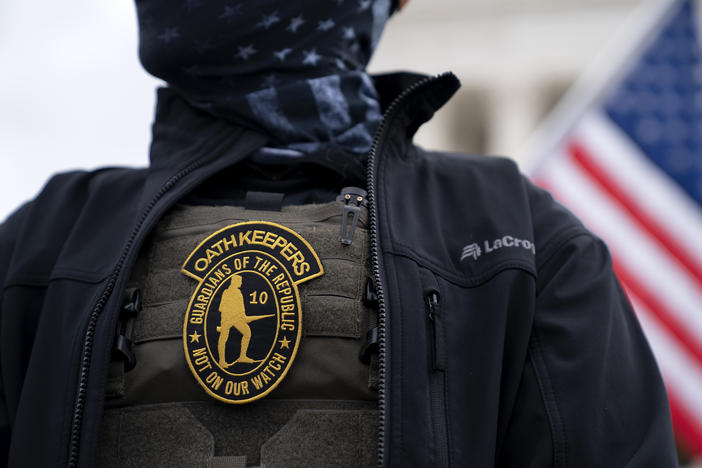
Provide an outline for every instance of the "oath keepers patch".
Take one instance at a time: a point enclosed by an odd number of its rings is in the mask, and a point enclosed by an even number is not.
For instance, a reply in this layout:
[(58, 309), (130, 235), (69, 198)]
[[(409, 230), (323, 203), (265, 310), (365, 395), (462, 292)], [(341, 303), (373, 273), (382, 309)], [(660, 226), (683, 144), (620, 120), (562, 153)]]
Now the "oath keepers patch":
[(266, 396), (280, 383), (290, 369), (300, 344), (302, 315), (298, 285), (323, 274), (323, 268), (316, 253), (306, 240), (293, 230), (274, 223), (256, 221), (233, 224), (216, 232), (204, 239), (188, 257), (181, 271), (199, 282), (187, 308), (183, 329), (183, 342), (187, 362), (197, 382), (213, 397), (224, 402), (238, 404), (250, 402)]

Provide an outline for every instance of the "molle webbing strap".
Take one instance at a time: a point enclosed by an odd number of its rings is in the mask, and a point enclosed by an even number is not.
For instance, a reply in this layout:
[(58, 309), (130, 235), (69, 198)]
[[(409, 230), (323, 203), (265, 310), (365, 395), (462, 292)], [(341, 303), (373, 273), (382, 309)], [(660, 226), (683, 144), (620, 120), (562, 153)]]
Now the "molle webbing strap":
[(271, 438), (262, 445), (261, 452), (261, 465), (270, 468), (303, 467), (358, 466), (373, 466), (376, 462), (377, 410), (358, 411), (338, 410), (314, 410), (306, 409), (297, 411), (292, 419)]
[(106, 410), (104, 417), (97, 463), (100, 468), (158, 466), (197, 467), (320, 467), (341, 466), (370, 467), (376, 465), (377, 413), (375, 402), (322, 401), (310, 400), (264, 400), (253, 406), (225, 406), (214, 403), (175, 403)]
[(100, 437), (97, 463), (98, 467), (185, 466), (189, 467), (204, 466), (204, 462), (214, 456), (214, 439), (210, 431), (201, 424), (188, 409), (180, 405), (168, 405), (163, 407), (140, 407), (136, 410), (126, 409), (106, 411), (103, 418)]
[(277, 193), (253, 191), (248, 191), (246, 194), (246, 198), (245, 202), (247, 210), (281, 211), (284, 197), (284, 193)]
[(214, 457), (208, 468), (247, 468), (247, 461), (245, 456), (224, 456), (222, 457)]

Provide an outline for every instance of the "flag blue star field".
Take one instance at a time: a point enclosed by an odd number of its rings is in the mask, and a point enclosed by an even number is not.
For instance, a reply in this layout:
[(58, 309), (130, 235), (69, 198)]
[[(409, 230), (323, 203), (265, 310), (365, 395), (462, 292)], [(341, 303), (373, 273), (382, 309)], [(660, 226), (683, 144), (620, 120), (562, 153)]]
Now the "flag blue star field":
[(620, 84), (605, 104), (606, 113), (641, 149), (655, 165), (667, 174), (698, 203), (702, 204), (702, 97), (700, 85), (702, 78), (702, 65), (700, 58), (699, 38), (692, 9), (693, 5), (688, 2), (683, 4), (679, 11), (661, 32), (660, 36), (642, 56), (631, 72)]
[(618, 278), (624, 287), (652, 347), (667, 386), (676, 435), (691, 453), (702, 454), (702, 64), (699, 4), (688, 0), (667, 2), (654, 23), (623, 62), (612, 66), (610, 80), (568, 125), (556, 144), (545, 149), (546, 156), (531, 175), (538, 183), (547, 188), (609, 244)]

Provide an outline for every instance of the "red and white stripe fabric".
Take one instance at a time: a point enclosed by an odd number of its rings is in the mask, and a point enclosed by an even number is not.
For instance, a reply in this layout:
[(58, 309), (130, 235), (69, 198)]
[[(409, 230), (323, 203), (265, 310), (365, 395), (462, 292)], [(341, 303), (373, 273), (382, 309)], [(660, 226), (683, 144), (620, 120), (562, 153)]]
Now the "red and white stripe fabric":
[(556, 198), (576, 213), (589, 227), (606, 241), (612, 253), (616, 273), (632, 302), (657, 359), (668, 388), (676, 430), (691, 450), (702, 454), (702, 210), (644, 156), (635, 145), (602, 115), (592, 112), (582, 119), (552, 158), (535, 175), (536, 182), (550, 190)]
[(635, 145), (602, 115), (592, 112), (584, 117), (552, 158), (535, 175), (536, 182), (550, 190), (556, 198), (576, 213), (587, 226), (603, 238), (611, 250), (616, 274), (627, 292), (654, 352), (667, 386), (676, 431), (694, 453), (702, 453), (702, 210), (644, 156)]
[[(676, 437), (690, 453), (702, 455), (702, 151), (702, 56), (693, 17), (699, 5), (687, 0), (672, 0), (659, 11), (661, 17), (639, 35), (650, 43), (632, 46), (628, 57), (619, 64), (612, 64), (611, 75), (597, 90), (576, 88), (556, 115), (568, 115), (569, 122), (558, 121), (544, 146), (531, 151), (545, 155), (530, 173), (536, 183), (550, 190), (558, 200), (571, 209), (588, 227), (605, 240), (612, 254), (615, 271), (634, 308), (659, 364), (668, 392)], [(585, 100), (573, 99), (573, 93), (589, 95)]]

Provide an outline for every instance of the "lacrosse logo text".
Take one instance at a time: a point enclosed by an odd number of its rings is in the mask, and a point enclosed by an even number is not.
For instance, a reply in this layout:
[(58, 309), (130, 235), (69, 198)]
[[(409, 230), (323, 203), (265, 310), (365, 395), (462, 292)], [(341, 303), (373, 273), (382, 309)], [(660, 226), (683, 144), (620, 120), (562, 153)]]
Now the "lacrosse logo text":
[(508, 235), (489, 241), (487, 240), (483, 241), (482, 247), (476, 243), (471, 243), (463, 247), (460, 259), (462, 261), (471, 256), (475, 262), (481, 255), (491, 253), (498, 249), (507, 248), (522, 248), (530, 251), (535, 255), (535, 246), (532, 241), (519, 239)]

